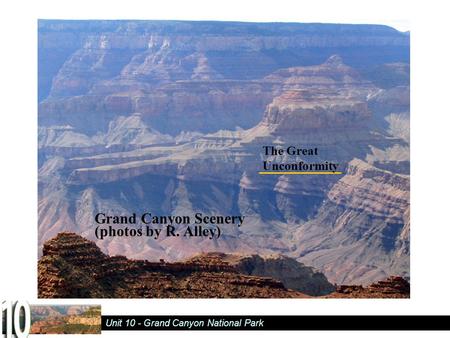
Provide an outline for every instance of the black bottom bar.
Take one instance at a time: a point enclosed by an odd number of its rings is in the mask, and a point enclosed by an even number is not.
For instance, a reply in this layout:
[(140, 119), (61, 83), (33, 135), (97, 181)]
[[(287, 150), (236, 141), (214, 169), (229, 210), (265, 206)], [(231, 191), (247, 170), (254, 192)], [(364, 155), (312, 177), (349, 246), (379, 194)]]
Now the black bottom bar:
[(165, 330), (290, 330), (313, 331), (400, 331), (415, 331), (419, 330), (430, 331), (450, 331), (450, 316), (275, 316), (196, 316), (192, 315), (186, 316), (112, 316), (104, 315), (102, 319), (102, 330), (109, 331), (133, 331), (138, 330), (142, 331)]

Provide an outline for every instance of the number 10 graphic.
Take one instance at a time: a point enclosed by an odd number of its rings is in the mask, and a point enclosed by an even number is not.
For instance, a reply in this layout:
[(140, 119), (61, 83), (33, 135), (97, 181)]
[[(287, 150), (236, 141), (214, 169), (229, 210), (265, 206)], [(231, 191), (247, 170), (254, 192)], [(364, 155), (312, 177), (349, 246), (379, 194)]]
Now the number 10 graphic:
[[(30, 330), (30, 307), (28, 303), (20, 301), (14, 304), (9, 301), (2, 301), (1, 306), (0, 334), (0, 337), (3, 336), (3, 332), (5, 331), (5, 338), (12, 338), (13, 334), (13, 327), (15, 335), (19, 338), (23, 338), (28, 337)], [(24, 325), (22, 329), (21, 325), (21, 316), (23, 313), (23, 319)], [(5, 328), (3, 328), (3, 324), (7, 324)]]

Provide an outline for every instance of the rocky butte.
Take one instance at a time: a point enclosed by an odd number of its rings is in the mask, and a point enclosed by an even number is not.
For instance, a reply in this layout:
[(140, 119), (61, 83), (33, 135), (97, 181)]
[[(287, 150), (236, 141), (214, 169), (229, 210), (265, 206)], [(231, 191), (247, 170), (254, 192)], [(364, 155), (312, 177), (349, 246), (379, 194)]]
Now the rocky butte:
[[(221, 239), (143, 238), (109, 238), (95, 243), (106, 256), (127, 256), (131, 262), (162, 259), (168, 262), (183, 262), (200, 254), (217, 253), (238, 254), (247, 257), (289, 257), (289, 264), (305, 264), (323, 273), (332, 284), (368, 286), (391, 276), (409, 279), (409, 181), (409, 35), (385, 26), (357, 25), (151, 21), (56, 21), (40, 20), (39, 25), (39, 254), (46, 270), (55, 271), (55, 281), (61, 279), (54, 264), (67, 262), (58, 258), (52, 261), (44, 244), (62, 232), (74, 232), (90, 240), (95, 240), (93, 228), (95, 214), (129, 215), (150, 212), (156, 215), (243, 215), (246, 221), (242, 227), (224, 227)], [(264, 157), (263, 146), (318, 148), (317, 161), (339, 163), (339, 175), (259, 175)], [(87, 276), (86, 283), (93, 283), (92, 296), (104, 287), (108, 295), (155, 294), (140, 290), (136, 280), (134, 291), (112, 290)], [(273, 295), (288, 295), (290, 291), (281, 291), (274, 283), (270, 289)], [(237, 288), (223, 294), (238, 296), (246, 293)], [(249, 277), (228, 276), (247, 283)], [(264, 258), (264, 272), (272, 269)], [(74, 269), (74, 277), (87, 275)]]
[[(138, 297), (155, 298), (170, 298), (174, 297), (195, 298), (250, 298), (290, 298), (294, 297), (303, 298), (308, 296), (300, 292), (286, 289), (281, 282), (270, 277), (263, 277), (241, 273), (239, 265), (241, 259), (235, 255), (229, 262), (225, 254), (199, 256), (185, 262), (179, 262), (173, 263), (130, 260), (122, 256), (116, 256), (110, 257), (103, 254), (95, 244), (73, 233), (60, 233), (57, 237), (47, 242), (44, 246), (43, 256), (39, 262), (39, 297), (46, 298), (134, 298)], [(329, 292), (335, 288), (320, 274), (317, 285), (313, 285), (316, 289), (305, 289), (311, 292)], [(311, 281), (314, 277), (308, 275), (308, 267), (302, 267), (296, 274), (302, 273), (302, 269), (306, 270), (305, 277)], [(252, 260), (241, 263), (248, 267)]]
[(40, 298), (174, 298), (305, 298), (324, 295), (331, 298), (351, 296), (369, 298), (395, 297), (400, 298), (409, 297), (409, 283), (400, 277), (395, 277), (375, 284), (366, 289), (361, 286), (342, 286), (338, 288), (328, 282), (324, 275), (294, 260), (283, 256), (261, 257), (257, 255), (248, 256), (235, 254), (213, 253), (198, 255), (181, 262), (152, 262), (140, 260), (130, 260), (122, 256), (107, 256), (93, 243), (73, 233), (61, 233), (53, 239), (45, 243), (43, 255), (39, 261), (38, 274), (38, 292)]

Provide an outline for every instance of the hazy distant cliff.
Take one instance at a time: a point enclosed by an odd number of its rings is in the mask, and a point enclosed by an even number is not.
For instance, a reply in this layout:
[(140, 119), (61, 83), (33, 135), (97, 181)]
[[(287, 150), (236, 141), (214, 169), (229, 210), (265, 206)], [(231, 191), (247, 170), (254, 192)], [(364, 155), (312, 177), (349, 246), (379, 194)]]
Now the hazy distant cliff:
[(182, 130), (214, 131), (220, 129), (231, 129), (237, 126), (247, 128), (257, 123), (265, 106), (271, 101), (277, 89), (278, 84), (259, 80), (277, 69), (298, 66), (320, 64), (333, 54), (339, 54), (350, 67), (365, 68), (389, 62), (409, 62), (409, 36), (385, 26), (276, 23), (263, 24), (251, 23), (144, 21), (116, 21), (83, 23), (79, 21), (45, 21), (39, 21), (39, 97), (42, 102), (40, 109), (40, 124), (67, 124), (89, 133), (106, 129), (111, 119), (121, 114), (141, 113), (144, 120), (160, 131), (175, 135)]
[[(282, 254), (319, 269), (333, 284), (358, 283), (367, 285), (391, 275), (409, 276), (409, 35), (385, 26), (316, 24), (149, 21), (39, 21), (39, 247), (62, 231), (75, 232), (93, 241), (94, 213), (127, 214), (149, 210), (156, 214), (234, 214), (247, 216), (241, 228), (226, 227), (220, 240), (168, 238), (156, 241), (146, 238), (108, 238), (95, 244), (109, 255), (123, 255), (135, 259), (178, 261), (206, 252), (219, 252), (268, 255)], [(319, 148), (320, 159), (339, 163), (343, 175), (260, 175), (262, 146), (272, 144)], [(275, 271), (268, 262), (260, 270)]]

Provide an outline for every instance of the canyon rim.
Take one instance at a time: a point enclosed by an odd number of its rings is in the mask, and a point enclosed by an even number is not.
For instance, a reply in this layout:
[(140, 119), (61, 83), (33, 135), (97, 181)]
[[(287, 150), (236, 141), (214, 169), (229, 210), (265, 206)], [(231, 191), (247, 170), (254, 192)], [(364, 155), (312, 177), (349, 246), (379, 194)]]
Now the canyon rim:
[[(409, 34), (381, 25), (113, 20), (101, 21), (39, 20), (38, 27), (38, 236), (40, 297), (149, 297), (317, 297), (369, 294), (396, 297), (398, 290), (409, 290), (410, 196), (410, 153)], [(143, 224), (138, 217), (146, 213), (156, 217), (179, 216), (190, 220), (179, 224)], [(98, 214), (119, 218), (137, 216), (132, 223), (98, 224)], [(200, 291), (202, 285), (215, 286), (221, 295)], [(243, 222), (217, 224), (231, 216)], [(80, 275), (91, 292), (75, 283)], [(140, 282), (149, 284), (154, 292), (142, 291)], [(290, 170), (267, 170), (263, 163)], [(122, 275), (109, 276), (105, 270), (123, 271)], [(69, 289), (57, 290), (58, 280)], [(306, 150), (290, 154), (292, 148)], [(271, 146), (276, 153), (264, 153)]]

